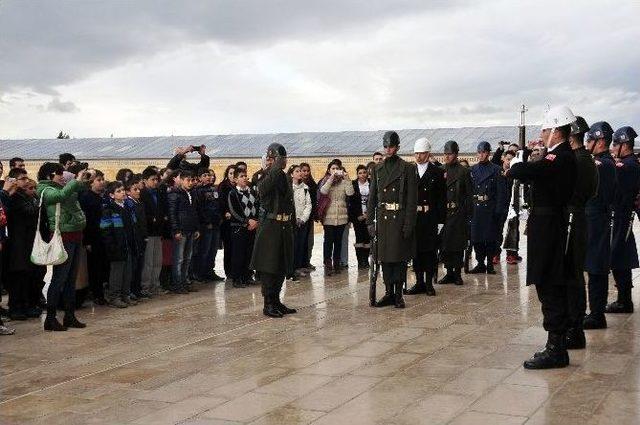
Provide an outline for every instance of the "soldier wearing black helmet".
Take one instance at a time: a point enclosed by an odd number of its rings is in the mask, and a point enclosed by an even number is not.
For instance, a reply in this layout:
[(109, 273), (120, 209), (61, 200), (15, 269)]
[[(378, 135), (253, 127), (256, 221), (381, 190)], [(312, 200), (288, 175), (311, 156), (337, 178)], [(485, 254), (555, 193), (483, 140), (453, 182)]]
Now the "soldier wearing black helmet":
[(375, 260), (382, 264), (383, 276), (385, 287), (385, 294), (374, 306), (381, 307), (393, 305), (397, 308), (405, 308), (405, 303), (403, 297), (403, 286), (406, 282), (407, 272), (407, 262), (413, 258), (415, 248), (414, 233), (416, 221), (417, 203), (416, 199), (417, 175), (415, 165), (405, 161), (397, 155), (400, 143), (398, 134), (393, 131), (387, 131), (382, 138), (386, 157), (384, 161), (373, 168), (367, 211), (375, 213), (367, 215), (367, 224), (371, 235), (376, 237)]
[(479, 273), (496, 274), (492, 260), (497, 253), (499, 236), (502, 230), (499, 226), (502, 216), (507, 212), (507, 196), (506, 181), (501, 172), (501, 167), (489, 161), (492, 148), (488, 142), (484, 141), (478, 144), (477, 149), (478, 163), (471, 167), (471, 175), (473, 182), (473, 217), (471, 223), (471, 240), (476, 255), (477, 265), (468, 273), (475, 274)]
[(437, 283), (463, 285), (461, 270), (463, 266), (463, 253), (468, 244), (470, 233), (469, 224), (473, 214), (473, 184), (469, 168), (462, 166), (458, 159), (459, 148), (457, 142), (450, 140), (444, 145), (445, 163), (446, 197), (446, 214), (444, 226), (441, 235), (441, 259), (447, 270), (446, 275)]
[(588, 294), (590, 313), (583, 318), (583, 329), (601, 329), (607, 327), (605, 313), (608, 291), (608, 275), (610, 268), (611, 249), (612, 213), (614, 197), (616, 189), (616, 168), (614, 160), (609, 151), (609, 147), (612, 140), (613, 130), (607, 122), (601, 121), (593, 124), (588, 131), (585, 138), (588, 151), (593, 155), (598, 173), (598, 186), (597, 195), (588, 201), (585, 207), (587, 226), (587, 246), (584, 270), (588, 272)]
[(295, 309), (288, 308), (280, 301), (280, 293), (285, 277), (293, 274), (293, 252), (294, 234), (293, 225), (296, 221), (293, 197), (292, 183), (284, 170), (287, 162), (286, 151), (284, 147), (277, 143), (272, 143), (267, 150), (267, 165), (263, 179), (258, 182), (257, 187), (262, 207), (260, 211), (260, 224), (257, 231), (251, 264), (251, 268), (259, 272), (264, 300), (263, 314), (270, 317), (280, 318), (287, 314), (297, 313)]
[(567, 333), (567, 349), (584, 349), (586, 344), (583, 328), (583, 321), (586, 310), (586, 299), (584, 275), (585, 260), (587, 245), (587, 221), (585, 213), (585, 207), (588, 201), (597, 195), (598, 179), (598, 174), (594, 160), (589, 152), (584, 147), (584, 136), (590, 129), (583, 117), (576, 116), (576, 121), (572, 124), (569, 139), (570, 145), (576, 157), (577, 173), (576, 186), (567, 207), (567, 220), (570, 224), (570, 230), (568, 248), (570, 262), (573, 266), (573, 274), (569, 274), (567, 289), (569, 323)]
[(613, 237), (612, 245), (611, 268), (618, 292), (617, 300), (606, 307), (606, 313), (632, 313), (634, 308), (631, 296), (632, 285), (631, 270), (639, 267), (637, 250), (634, 235), (632, 230), (635, 214), (635, 201), (638, 194), (640, 173), (640, 164), (633, 153), (634, 141), (637, 134), (631, 127), (623, 127), (614, 132), (611, 149), (616, 161), (617, 188), (615, 193), (614, 204)]

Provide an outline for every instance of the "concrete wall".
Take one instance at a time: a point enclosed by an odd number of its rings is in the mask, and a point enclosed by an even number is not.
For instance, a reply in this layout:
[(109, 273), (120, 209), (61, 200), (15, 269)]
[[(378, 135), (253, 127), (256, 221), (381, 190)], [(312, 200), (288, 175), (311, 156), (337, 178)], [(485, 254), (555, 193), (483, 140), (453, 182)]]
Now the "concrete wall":
[[(169, 159), (155, 159), (135, 160), (121, 159), (99, 160), (87, 160), (80, 157), (80, 160), (88, 162), (92, 168), (98, 169), (104, 172), (107, 180), (113, 179), (120, 168), (128, 168), (136, 172), (140, 172), (149, 165), (155, 165), (161, 168), (167, 165)], [(248, 169), (250, 175), (260, 168), (260, 159), (252, 158), (240, 159), (242, 158), (212, 158), (212, 167), (216, 173), (218, 182), (222, 180), (224, 171), (227, 165), (243, 160), (248, 164)], [(288, 164), (298, 164), (302, 162), (306, 162), (310, 164), (312, 169), (312, 173), (316, 181), (323, 177), (326, 170), (327, 165), (332, 158), (322, 157), (293, 157), (288, 159)], [(342, 157), (343, 164), (352, 178), (355, 178), (355, 170), (358, 164), (367, 164), (371, 159), (370, 155), (367, 157)], [(44, 160), (26, 161), (26, 166), (29, 173), (32, 178), (37, 177), (37, 172)], [(471, 163), (476, 162), (475, 155), (461, 155), (461, 158), (467, 159)], [(8, 161), (3, 161), (5, 168), (5, 176), (8, 172)], [(413, 161), (413, 156), (403, 156), (405, 160)], [(197, 157), (189, 157), (190, 162), (198, 162)], [(442, 155), (436, 155), (439, 161), (443, 161)]]

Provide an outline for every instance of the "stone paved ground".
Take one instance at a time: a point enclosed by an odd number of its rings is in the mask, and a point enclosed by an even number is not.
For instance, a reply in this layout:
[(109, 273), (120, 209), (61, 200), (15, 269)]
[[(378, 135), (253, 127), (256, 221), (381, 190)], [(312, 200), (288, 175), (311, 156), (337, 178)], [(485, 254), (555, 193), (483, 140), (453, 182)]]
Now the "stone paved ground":
[[(87, 308), (78, 313), (88, 328), (60, 333), (44, 333), (39, 322), (10, 323), (17, 329), (16, 336), (0, 338), (0, 424), (15, 424), (255, 424), (487, 424), (640, 424), (640, 314), (609, 316), (609, 329), (588, 332), (588, 349), (571, 353), (571, 366), (563, 370), (524, 371), (521, 362), (546, 342), (535, 291), (524, 286), (525, 263), (512, 267), (502, 263), (497, 276), (465, 277), (466, 285), (437, 287), (438, 297), (408, 296), (406, 310), (369, 308), (367, 275), (353, 268), (339, 276), (325, 279), (320, 268), (311, 278), (286, 285), (285, 302), (300, 309), (298, 314), (282, 319), (268, 319), (261, 315), (262, 301), (259, 288), (234, 289), (223, 284), (204, 284), (196, 294), (165, 296), (129, 309)], [(316, 253), (322, 240), (316, 237)]]

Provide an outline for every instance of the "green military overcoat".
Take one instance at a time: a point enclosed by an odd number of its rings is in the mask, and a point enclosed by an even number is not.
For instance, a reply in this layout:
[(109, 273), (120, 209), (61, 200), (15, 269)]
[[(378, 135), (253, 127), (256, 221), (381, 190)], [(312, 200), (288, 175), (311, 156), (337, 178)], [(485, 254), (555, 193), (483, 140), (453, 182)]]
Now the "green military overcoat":
[(469, 169), (464, 167), (457, 162), (445, 165), (446, 193), (446, 216), (442, 234), (442, 241), (441, 252), (448, 252), (463, 251), (467, 246), (470, 235), (470, 223), (473, 213), (473, 183)]
[[(417, 209), (416, 199), (417, 183), (417, 175), (415, 164), (406, 162), (396, 155), (387, 159), (373, 169), (367, 211), (376, 213), (368, 214), (367, 223), (370, 227), (374, 225), (374, 217), (377, 218), (377, 250), (374, 246), (374, 254), (380, 262), (385, 263), (408, 261), (414, 257), (415, 247), (415, 229)], [(399, 204), (399, 210), (388, 210), (384, 204)]]
[[(257, 185), (257, 189), (261, 204), (260, 218), (251, 261), (251, 269), (261, 272), (287, 276), (293, 275), (294, 248), (294, 223), (296, 223), (292, 184), (290, 179), (284, 171), (276, 167), (271, 167)], [(289, 215), (290, 219), (286, 221), (278, 221), (275, 216), (283, 214)]]

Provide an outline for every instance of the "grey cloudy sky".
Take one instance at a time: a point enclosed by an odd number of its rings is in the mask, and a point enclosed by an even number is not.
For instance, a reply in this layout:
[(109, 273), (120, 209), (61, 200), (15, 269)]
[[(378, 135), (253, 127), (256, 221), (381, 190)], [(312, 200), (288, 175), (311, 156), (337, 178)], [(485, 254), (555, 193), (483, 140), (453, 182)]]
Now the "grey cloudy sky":
[(640, 50), (635, 46), (640, 38), (640, 1), (551, 1), (301, 0), (76, 0), (0, 0), (0, 138), (52, 137), (62, 128), (75, 137), (166, 135), (385, 129), (517, 124), (519, 103), (525, 102), (530, 107), (529, 122), (538, 123), (546, 105), (566, 103), (589, 121), (608, 120), (615, 126), (640, 124)]

